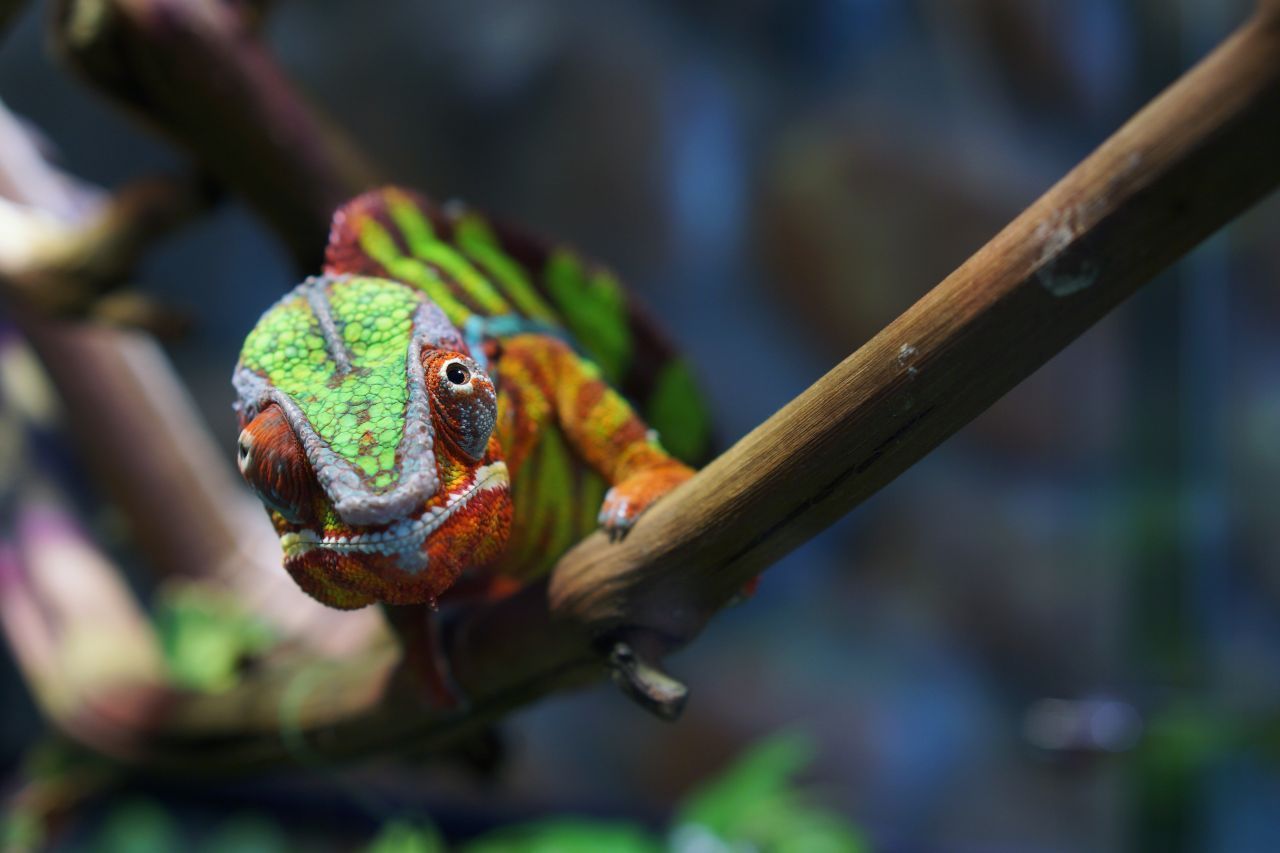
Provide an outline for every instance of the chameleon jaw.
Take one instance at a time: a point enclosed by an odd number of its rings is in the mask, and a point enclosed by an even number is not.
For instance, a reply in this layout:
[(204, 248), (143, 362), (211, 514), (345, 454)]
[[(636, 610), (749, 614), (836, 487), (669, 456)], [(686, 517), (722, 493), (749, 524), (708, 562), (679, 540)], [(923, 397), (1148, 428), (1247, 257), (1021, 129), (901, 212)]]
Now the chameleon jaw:
[(418, 518), (400, 520), (382, 531), (341, 536), (324, 536), (308, 528), (281, 535), (280, 540), (287, 559), (297, 558), (315, 550), (325, 550), (348, 554), (400, 555), (407, 571), (417, 572), (426, 568), (425, 559), (421, 564), (402, 558), (424, 556), (423, 545), (430, 536), (480, 492), (505, 487), (510, 482), (506, 462), (496, 461), (477, 469), (475, 482), (464, 491), (450, 497), (443, 506), (427, 508)]

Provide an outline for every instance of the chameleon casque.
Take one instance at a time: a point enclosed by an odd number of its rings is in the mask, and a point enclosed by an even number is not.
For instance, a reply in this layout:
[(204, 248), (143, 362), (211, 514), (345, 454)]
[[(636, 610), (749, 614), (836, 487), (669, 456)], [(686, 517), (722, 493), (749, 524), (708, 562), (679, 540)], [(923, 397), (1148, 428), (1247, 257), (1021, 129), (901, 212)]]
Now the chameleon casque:
[[(323, 275), (306, 280), (264, 313), (245, 341), (234, 376), (240, 425), (239, 468), (268, 510), (284, 550), (284, 567), (307, 594), (332, 607), (350, 609), (376, 603), (433, 606), (448, 591), (500, 596), (546, 573), (564, 551), (598, 526), (620, 536), (649, 505), (687, 478), (709, 442), (706, 415), (686, 364), (674, 355), (612, 275), (567, 249), (547, 247), (455, 203), (440, 207), (402, 188), (384, 188), (349, 201), (333, 218)], [(652, 430), (628, 399), (645, 412)]]

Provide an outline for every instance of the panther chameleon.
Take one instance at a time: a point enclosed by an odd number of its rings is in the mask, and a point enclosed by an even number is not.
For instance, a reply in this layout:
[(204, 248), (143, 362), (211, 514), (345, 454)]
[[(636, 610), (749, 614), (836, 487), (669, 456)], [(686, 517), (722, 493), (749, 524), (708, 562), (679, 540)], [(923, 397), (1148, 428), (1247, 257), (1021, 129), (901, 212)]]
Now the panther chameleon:
[[(431, 611), (445, 593), (502, 596), (544, 575), (568, 548), (599, 526), (616, 539), (647, 507), (686, 479), (709, 445), (708, 417), (688, 368), (612, 274), (567, 248), (548, 246), (456, 203), (440, 206), (417, 194), (390, 186), (363, 194), (334, 214), (322, 274), (298, 285), (263, 314), (243, 345), (233, 378), (241, 430), (238, 449), (240, 471), (268, 510), (284, 551), (284, 567), (305, 592), (330, 607), (352, 609), (382, 601), (395, 618), (396, 605), (425, 605)], [(455, 699), (428, 630), (429, 613), (399, 631), (422, 649), (407, 648), (435, 701)]]

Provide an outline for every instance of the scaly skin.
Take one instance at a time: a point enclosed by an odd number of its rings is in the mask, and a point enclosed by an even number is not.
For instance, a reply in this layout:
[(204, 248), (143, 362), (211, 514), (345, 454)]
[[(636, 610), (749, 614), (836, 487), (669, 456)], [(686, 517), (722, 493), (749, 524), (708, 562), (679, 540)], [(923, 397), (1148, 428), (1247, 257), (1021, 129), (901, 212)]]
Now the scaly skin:
[(599, 368), (575, 354), (563, 341), (545, 335), (523, 334), (505, 340), (499, 362), (503, 382), (498, 401), (498, 439), (505, 452), (516, 496), (511, 542), (498, 565), (498, 577), (525, 579), (542, 575), (569, 547), (599, 525), (614, 536), (622, 534), (645, 508), (691, 475), (691, 469), (669, 456), (625, 400), (601, 379)]
[[(375, 602), (430, 605), (452, 588), (502, 593), (544, 573), (563, 552), (598, 525), (614, 536), (622, 535), (648, 506), (690, 476), (693, 470), (670, 455), (607, 377), (648, 384), (666, 408), (688, 384), (671, 359), (646, 365), (645, 334), (615, 281), (562, 251), (539, 254), (498, 234), (470, 211), (442, 213), (412, 194), (390, 188), (355, 199), (336, 214), (324, 276), (302, 284), (265, 313), (245, 342), (235, 376), (241, 422), (240, 470), (267, 507), (285, 550), (285, 567), (304, 590), (328, 606), (355, 609)], [(576, 352), (571, 342), (582, 336), (601, 366)], [(419, 651), (415, 659), (429, 669), (431, 655)]]

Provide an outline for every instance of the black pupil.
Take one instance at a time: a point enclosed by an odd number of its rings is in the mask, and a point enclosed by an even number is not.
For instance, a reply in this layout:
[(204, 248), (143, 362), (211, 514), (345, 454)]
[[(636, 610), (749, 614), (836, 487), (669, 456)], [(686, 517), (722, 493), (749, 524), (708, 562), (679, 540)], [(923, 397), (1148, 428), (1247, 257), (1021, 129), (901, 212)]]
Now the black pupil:
[(450, 382), (460, 385), (466, 383), (469, 377), (467, 369), (462, 365), (456, 362), (448, 365), (446, 369), (446, 375)]

